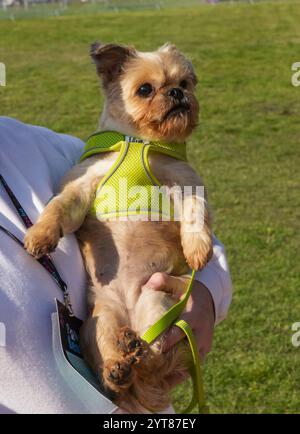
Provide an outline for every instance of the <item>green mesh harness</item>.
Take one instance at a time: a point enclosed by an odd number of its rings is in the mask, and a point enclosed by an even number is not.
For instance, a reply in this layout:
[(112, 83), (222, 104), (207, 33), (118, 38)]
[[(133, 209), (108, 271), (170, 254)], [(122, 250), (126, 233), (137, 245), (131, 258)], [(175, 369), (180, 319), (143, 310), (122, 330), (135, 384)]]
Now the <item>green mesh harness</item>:
[(163, 194), (159, 194), (159, 190), (152, 187), (160, 187), (161, 185), (152, 172), (149, 165), (148, 158), (150, 151), (161, 153), (172, 157), (176, 159), (186, 161), (186, 144), (171, 144), (159, 142), (147, 142), (115, 132), (101, 132), (93, 135), (88, 139), (82, 156), (80, 161), (96, 154), (111, 151), (119, 151), (119, 156), (106, 175), (100, 182), (97, 188), (95, 199), (90, 212), (95, 215), (101, 220), (103, 219), (142, 214), (149, 215), (151, 212), (151, 217), (166, 215), (166, 217), (173, 214), (173, 210), (167, 197)]
[[(127, 216), (134, 214), (153, 214), (163, 215), (164, 208), (159, 199), (153, 192), (153, 187), (161, 185), (150, 169), (148, 159), (149, 151), (165, 154), (179, 160), (186, 161), (186, 144), (170, 144), (159, 142), (148, 142), (131, 137), (125, 136), (117, 132), (98, 132), (89, 137), (80, 161), (84, 160), (90, 156), (105, 152), (119, 152), (119, 156), (108, 172), (100, 182), (97, 188), (96, 197), (90, 211), (100, 219)], [(197, 345), (191, 327), (183, 320), (178, 318), (184, 309), (190, 295), (194, 279), (195, 271), (193, 271), (187, 290), (181, 300), (173, 306), (145, 332), (142, 338), (151, 345), (165, 330), (173, 324), (182, 329), (186, 336), (192, 353), (192, 362), (189, 368), (193, 382), (193, 396), (190, 404), (184, 413), (189, 412), (198, 404), (198, 413), (208, 413), (209, 409), (205, 403), (201, 365)], [(124, 194), (114, 195), (120, 188), (120, 180), (126, 180)], [(122, 196), (128, 196), (127, 200), (123, 202)], [(136, 195), (139, 195), (138, 206), (136, 200)]]

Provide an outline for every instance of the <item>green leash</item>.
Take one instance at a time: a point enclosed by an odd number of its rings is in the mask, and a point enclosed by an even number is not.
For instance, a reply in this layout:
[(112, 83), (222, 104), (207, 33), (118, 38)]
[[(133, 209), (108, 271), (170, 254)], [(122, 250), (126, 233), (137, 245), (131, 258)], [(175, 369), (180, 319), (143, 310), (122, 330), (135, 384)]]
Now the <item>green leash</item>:
[(182, 329), (188, 340), (192, 355), (192, 364), (190, 370), (193, 383), (193, 396), (191, 402), (187, 408), (183, 413), (188, 413), (198, 404), (199, 413), (205, 414), (209, 413), (209, 409), (205, 402), (205, 398), (202, 373), (201, 367), (201, 363), (197, 346), (192, 330), (188, 324), (183, 320), (177, 320), (177, 319), (184, 309), (191, 293), (195, 274), (195, 270), (193, 270), (185, 295), (179, 302), (174, 305), (155, 323), (146, 331), (142, 337), (149, 345), (156, 339), (172, 324)]

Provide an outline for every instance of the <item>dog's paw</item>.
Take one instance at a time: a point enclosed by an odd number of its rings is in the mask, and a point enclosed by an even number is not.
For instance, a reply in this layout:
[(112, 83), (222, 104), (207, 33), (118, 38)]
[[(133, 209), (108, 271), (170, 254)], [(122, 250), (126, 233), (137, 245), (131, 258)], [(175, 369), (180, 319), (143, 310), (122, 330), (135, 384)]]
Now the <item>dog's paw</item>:
[(184, 200), (184, 209), (183, 218), (181, 222), (181, 241), (184, 255), (188, 264), (192, 269), (199, 270), (203, 268), (211, 258), (213, 251), (212, 238), (210, 226), (210, 217), (206, 202), (203, 198), (191, 195)]
[(210, 235), (197, 232), (186, 232), (181, 234), (182, 240), (182, 245), (184, 254), (187, 262), (190, 268), (196, 270), (201, 270), (208, 263), (212, 256), (213, 252), (213, 246), (211, 237)]
[(140, 338), (137, 333), (132, 330), (128, 327), (121, 328), (117, 341), (117, 344), (122, 356), (126, 358), (130, 364), (134, 364), (138, 363), (146, 357), (148, 353), (149, 349), (147, 343)]
[(118, 361), (108, 360), (105, 364), (103, 370), (103, 377), (105, 385), (110, 389), (118, 393), (123, 389), (129, 388), (132, 383), (133, 372), (132, 371), (132, 365), (129, 360), (123, 359), (125, 360)]
[(36, 258), (39, 258), (46, 254), (53, 252), (57, 246), (61, 235), (59, 226), (53, 224), (45, 225), (41, 223), (37, 223), (27, 230), (24, 241), (24, 246), (28, 252), (30, 254)]
[(128, 327), (122, 327), (119, 332), (117, 339), (117, 346), (120, 356), (120, 360), (109, 360), (104, 364), (103, 373), (104, 384), (110, 389), (118, 393), (129, 388), (133, 382), (134, 368), (138, 366), (145, 359), (149, 352), (149, 345), (139, 337), (133, 330)]

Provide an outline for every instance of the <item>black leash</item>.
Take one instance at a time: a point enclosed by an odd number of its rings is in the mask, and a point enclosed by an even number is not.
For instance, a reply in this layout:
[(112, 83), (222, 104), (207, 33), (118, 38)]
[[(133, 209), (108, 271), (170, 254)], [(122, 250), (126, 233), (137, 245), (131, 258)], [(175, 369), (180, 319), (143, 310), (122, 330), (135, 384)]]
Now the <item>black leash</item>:
[[(53, 278), (63, 293), (64, 301), (65, 305), (68, 310), (70, 316), (74, 316), (69, 294), (68, 292), (67, 285), (62, 279), (53, 262), (51, 259), (50, 255), (46, 254), (37, 260)], [(14, 194), (1, 174), (0, 175), (0, 181), (6, 191), (12, 202), (19, 216), (28, 230), (33, 224), (22, 206)], [(21, 241), (13, 234), (1, 225), (0, 224), (0, 229), (13, 239), (15, 241), (25, 250), (23, 242)]]

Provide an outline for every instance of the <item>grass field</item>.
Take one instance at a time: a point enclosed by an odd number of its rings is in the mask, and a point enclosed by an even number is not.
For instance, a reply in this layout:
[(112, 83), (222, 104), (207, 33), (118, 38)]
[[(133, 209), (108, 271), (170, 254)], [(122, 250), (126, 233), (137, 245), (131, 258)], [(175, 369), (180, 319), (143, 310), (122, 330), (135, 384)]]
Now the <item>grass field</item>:
[[(10, 116), (84, 138), (95, 130), (102, 101), (94, 68), (88, 56), (88, 44), (96, 39), (135, 44), (140, 50), (151, 50), (168, 40), (176, 43), (194, 62), (200, 81), (198, 92), (202, 108), (201, 125), (190, 141), (189, 150), (191, 160), (203, 176), (207, 185), (215, 216), (214, 231), (226, 246), (234, 285), (234, 299), (228, 319), (216, 329), (213, 352), (209, 355), (205, 368), (206, 389), (212, 411), (218, 413), (293, 413), (300, 412), (300, 350), (291, 345), (292, 323), (300, 320), (300, 241), (299, 237), (300, 201), (300, 89), (291, 85), (291, 65), (300, 60), (300, 3), (287, 1), (280, 3), (265, 3), (250, 5), (225, 5), (143, 12), (74, 15), (38, 20), (0, 21), (0, 61), (7, 65), (7, 87), (0, 87), (0, 114)], [(175, 398), (177, 409), (183, 408), (187, 400), (186, 385), (176, 389)]]
[(125, 11), (136, 11), (156, 9), (156, 10), (173, 7), (181, 7), (199, 5), (200, 0), (95, 0), (84, 3), (79, 2), (75, 3), (69, 0), (60, 0), (59, 2), (47, 3), (32, 3), (26, 8), (17, 5), (4, 9), (0, 9), (0, 19), (10, 19), (12, 20), (21, 18), (40, 18), (54, 16), (58, 16), (88, 14), (98, 13), (113, 12), (117, 13)]

